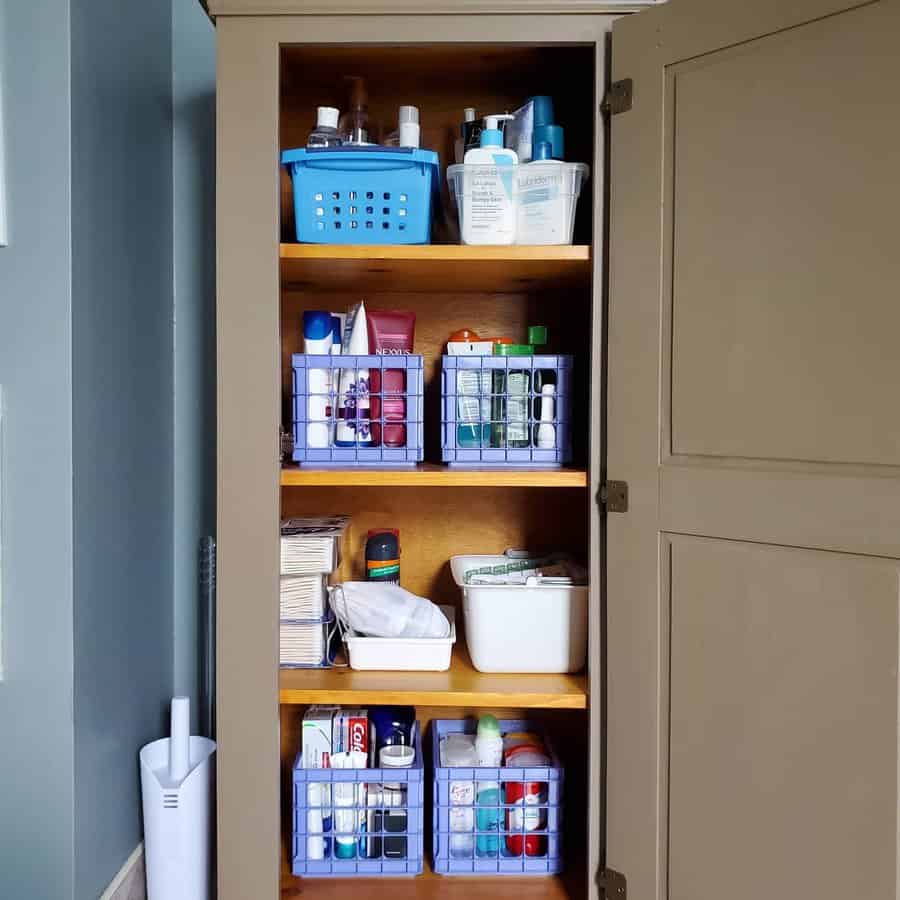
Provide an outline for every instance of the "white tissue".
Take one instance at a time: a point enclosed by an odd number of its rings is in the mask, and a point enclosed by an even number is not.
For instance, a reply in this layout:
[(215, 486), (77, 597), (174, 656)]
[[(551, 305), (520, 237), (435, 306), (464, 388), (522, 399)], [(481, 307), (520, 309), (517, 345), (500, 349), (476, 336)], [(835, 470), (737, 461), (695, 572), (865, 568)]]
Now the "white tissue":
[(450, 624), (443, 612), (429, 600), (413, 594), (398, 585), (386, 582), (346, 582), (329, 590), (332, 608), (343, 624), (359, 634), (378, 637), (427, 638), (447, 638), (450, 634)]

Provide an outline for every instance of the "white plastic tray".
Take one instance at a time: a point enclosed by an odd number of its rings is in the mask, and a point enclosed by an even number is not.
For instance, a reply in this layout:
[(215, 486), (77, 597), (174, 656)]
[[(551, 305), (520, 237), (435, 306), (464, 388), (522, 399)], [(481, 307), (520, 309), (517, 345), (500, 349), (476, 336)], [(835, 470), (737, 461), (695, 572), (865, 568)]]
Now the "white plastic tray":
[(349, 629), (344, 638), (350, 666), (353, 670), (411, 671), (445, 671), (450, 668), (452, 645), (456, 642), (455, 609), (449, 606), (440, 606), (450, 623), (450, 636), (446, 638), (390, 638), (361, 636)]

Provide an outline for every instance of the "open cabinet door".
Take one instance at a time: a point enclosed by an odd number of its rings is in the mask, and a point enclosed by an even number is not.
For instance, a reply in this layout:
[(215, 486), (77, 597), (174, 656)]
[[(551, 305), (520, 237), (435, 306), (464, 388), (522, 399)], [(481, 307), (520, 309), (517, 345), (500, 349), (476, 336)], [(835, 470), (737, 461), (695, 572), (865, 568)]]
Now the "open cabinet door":
[(628, 900), (757, 900), (764, 898), (884, 900), (898, 897), (898, 654), (900, 578), (900, 260), (897, 220), (900, 203), (900, 1), (849, 4), (846, 0), (674, 0), (670, 5), (616, 22), (613, 38), (613, 80), (633, 79), (633, 107), (613, 116), (608, 449), (608, 477), (628, 483), (628, 511), (608, 514), (607, 866), (626, 875)]

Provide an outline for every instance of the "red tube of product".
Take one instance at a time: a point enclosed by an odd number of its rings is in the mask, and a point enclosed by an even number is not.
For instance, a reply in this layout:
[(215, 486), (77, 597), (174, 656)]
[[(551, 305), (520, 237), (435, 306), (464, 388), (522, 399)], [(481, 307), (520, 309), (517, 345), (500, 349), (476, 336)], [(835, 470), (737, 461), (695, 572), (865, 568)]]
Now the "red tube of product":
[[(373, 367), (370, 371), (370, 414), (373, 446), (404, 447), (407, 441), (406, 418), (407, 413), (405, 396), (406, 386), (405, 370), (391, 369), (380, 370)], [(377, 355), (407, 355), (413, 351), (415, 324), (415, 314), (408, 311), (367, 310), (367, 321), (370, 353)]]

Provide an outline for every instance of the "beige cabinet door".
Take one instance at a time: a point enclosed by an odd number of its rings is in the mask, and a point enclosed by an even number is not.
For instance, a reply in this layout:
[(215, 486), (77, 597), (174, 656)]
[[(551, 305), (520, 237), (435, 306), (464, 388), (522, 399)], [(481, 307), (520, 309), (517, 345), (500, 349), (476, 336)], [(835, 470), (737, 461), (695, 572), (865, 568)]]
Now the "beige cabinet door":
[(608, 477), (629, 482), (629, 511), (608, 516), (607, 866), (626, 875), (629, 900), (889, 899), (898, 897), (898, 660), (900, 640), (900, 246), (900, 1), (849, 4), (848, 0), (674, 0), (668, 6), (616, 22), (613, 39), (613, 79), (633, 78), (633, 108), (612, 119), (612, 226), (609, 330)]

